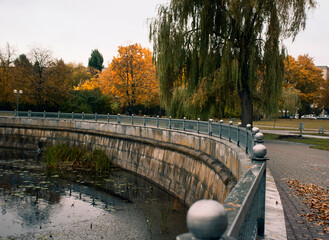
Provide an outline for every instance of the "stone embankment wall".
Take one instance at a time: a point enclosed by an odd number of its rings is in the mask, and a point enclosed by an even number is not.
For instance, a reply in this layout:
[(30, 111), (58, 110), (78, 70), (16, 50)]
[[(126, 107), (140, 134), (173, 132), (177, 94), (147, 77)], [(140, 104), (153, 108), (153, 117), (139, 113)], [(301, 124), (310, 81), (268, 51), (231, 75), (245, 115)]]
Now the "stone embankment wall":
[(88, 121), (74, 121), (59, 119), (38, 119), (1, 117), (0, 122), (0, 147), (31, 149), (45, 148), (58, 142), (65, 142), (71, 145), (77, 145), (93, 148), (97, 147), (106, 151), (113, 163), (125, 169), (132, 171), (149, 179), (167, 190), (189, 205), (200, 199), (214, 199), (222, 202), (235, 184), (247, 170), (250, 160), (243, 150), (230, 142), (209, 136), (186, 132), (173, 130), (140, 126)]

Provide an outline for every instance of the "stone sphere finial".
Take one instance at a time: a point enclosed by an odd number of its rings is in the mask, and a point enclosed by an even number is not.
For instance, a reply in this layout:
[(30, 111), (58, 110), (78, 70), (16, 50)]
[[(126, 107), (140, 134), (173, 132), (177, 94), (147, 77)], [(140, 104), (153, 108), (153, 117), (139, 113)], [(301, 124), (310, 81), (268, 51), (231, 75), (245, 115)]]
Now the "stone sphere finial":
[(259, 128), (257, 127), (253, 127), (252, 129), (252, 133), (255, 134), (259, 132)]
[(257, 145), (253, 146), (253, 154), (257, 161), (257, 159), (264, 159), (267, 153), (267, 149), (265, 145), (261, 144), (255, 144)]
[(257, 132), (255, 135), (255, 140), (258, 141), (262, 141), (263, 140), (264, 134), (260, 132)]
[(212, 200), (199, 200), (192, 205), (189, 209), (187, 215), (187, 226), (189, 230), (195, 238), (200, 239), (219, 239), (226, 229), (228, 224), (228, 220), (227, 215), (223, 206), (219, 202)]
[(247, 124), (246, 127), (248, 130), (251, 130), (251, 124)]

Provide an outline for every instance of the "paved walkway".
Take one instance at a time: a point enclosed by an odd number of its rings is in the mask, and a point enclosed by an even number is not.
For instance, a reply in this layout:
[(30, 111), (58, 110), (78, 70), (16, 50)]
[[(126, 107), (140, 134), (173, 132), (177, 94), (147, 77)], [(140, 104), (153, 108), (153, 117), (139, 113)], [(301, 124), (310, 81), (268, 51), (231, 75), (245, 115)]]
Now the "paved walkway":
[(287, 238), (289, 240), (303, 240), (318, 239), (329, 240), (329, 234), (324, 233), (322, 227), (317, 225), (313, 222), (306, 221), (301, 215), (310, 213), (310, 209), (302, 202), (302, 198), (294, 194), (296, 190), (292, 190), (287, 183), (288, 180), (299, 180), (305, 183), (312, 183), (326, 188), (329, 187), (329, 152), (310, 148), (306, 145), (280, 141), (265, 141), (268, 151), (267, 155), (270, 159), (268, 166), (276, 182), (283, 206), (285, 215)]
[[(267, 133), (281, 135), (300, 135), (300, 132), (298, 131), (279, 130), (275, 130), (261, 129), (262, 134), (263, 133)], [(315, 135), (311, 135), (307, 133), (316, 133), (318, 132), (310, 131), (303, 131), (302, 135), (303, 137), (314, 138), (325, 139), (329, 139), (329, 136), (323, 135), (325, 136)]]

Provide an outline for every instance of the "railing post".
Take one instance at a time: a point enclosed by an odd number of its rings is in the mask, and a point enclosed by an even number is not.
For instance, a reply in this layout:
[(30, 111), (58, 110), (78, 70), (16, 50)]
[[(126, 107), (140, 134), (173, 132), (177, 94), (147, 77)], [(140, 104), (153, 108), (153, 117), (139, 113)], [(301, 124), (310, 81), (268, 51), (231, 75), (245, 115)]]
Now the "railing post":
[(72, 112), (71, 114), (71, 118), (73, 121), (74, 117), (74, 112)]
[(97, 113), (95, 113), (95, 120), (97, 123)]
[(58, 119), (60, 119), (60, 111), (58, 111)]
[(224, 121), (222, 120), (220, 120), (220, 128), (219, 132), (220, 130), (219, 137), (222, 138), (222, 126)]
[(108, 112), (107, 117), (107, 122), (109, 122), (110, 118), (110, 114)]
[(233, 123), (231, 120), (229, 123), (229, 142), (231, 142), (231, 128), (233, 124)]
[(172, 125), (171, 120), (171, 116), (169, 116), (169, 128), (170, 130), (172, 128), (171, 123)]
[(200, 118), (198, 118), (197, 121), (197, 132), (199, 135), (200, 131)]
[(260, 133), (258, 128), (253, 129), (255, 141), (254, 140), (255, 144), (252, 148), (252, 159), (253, 161), (264, 162), (265, 160), (265, 169), (259, 186), (258, 195), (258, 208), (259, 210), (256, 217), (257, 219), (257, 236), (262, 238), (264, 237), (265, 229), (265, 203), (266, 181), (266, 162), (268, 159), (266, 156), (267, 152), (267, 148), (266, 147), (263, 143), (263, 136), (264, 136), (261, 132)]
[(31, 115), (31, 110), (28, 110), (28, 116), (30, 119)]
[(246, 152), (248, 155), (249, 147), (249, 132), (247, 132), (251, 130), (251, 124), (247, 124), (246, 127)]
[(159, 115), (157, 115), (156, 122), (156, 127), (159, 128)]
[(46, 111), (44, 111), (43, 113), (43, 117), (45, 120), (46, 116)]
[(143, 120), (143, 125), (145, 128), (146, 124), (146, 115), (144, 115)]
[(131, 125), (134, 125), (134, 114), (132, 114), (131, 117)]
[(183, 120), (183, 131), (185, 131), (186, 127), (186, 117), (184, 117)]
[(17, 117), (17, 112), (18, 111), (14, 110), (14, 116)]
[(240, 146), (240, 129), (242, 125), (242, 124), (240, 121), (237, 125), (237, 146)]
[(82, 121), (84, 121), (84, 112), (82, 112)]
[(212, 125), (213, 119), (209, 119), (208, 124), (208, 132), (209, 136), (212, 136)]
[(117, 114), (117, 123), (120, 124), (121, 122), (121, 118), (120, 114)]

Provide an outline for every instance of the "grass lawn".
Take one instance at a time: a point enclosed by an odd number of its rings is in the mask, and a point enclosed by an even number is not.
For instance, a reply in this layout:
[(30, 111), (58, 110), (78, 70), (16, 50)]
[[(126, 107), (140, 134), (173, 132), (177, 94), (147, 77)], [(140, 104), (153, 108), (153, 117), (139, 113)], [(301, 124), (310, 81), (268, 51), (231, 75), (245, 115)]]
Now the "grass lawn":
[(276, 119), (274, 120), (267, 120), (255, 121), (252, 123), (256, 126), (265, 126), (273, 129), (288, 128), (294, 130), (298, 130), (299, 128), (299, 123), (304, 123), (304, 130), (309, 129), (319, 129), (319, 127), (323, 127), (325, 130), (329, 130), (329, 120), (322, 120), (302, 119)]
[(299, 138), (295, 137), (280, 136), (280, 135), (264, 133), (264, 140), (277, 140), (295, 142), (308, 144), (312, 145), (309, 147), (329, 151), (329, 139), (328, 139), (308, 138), (304, 137)]

